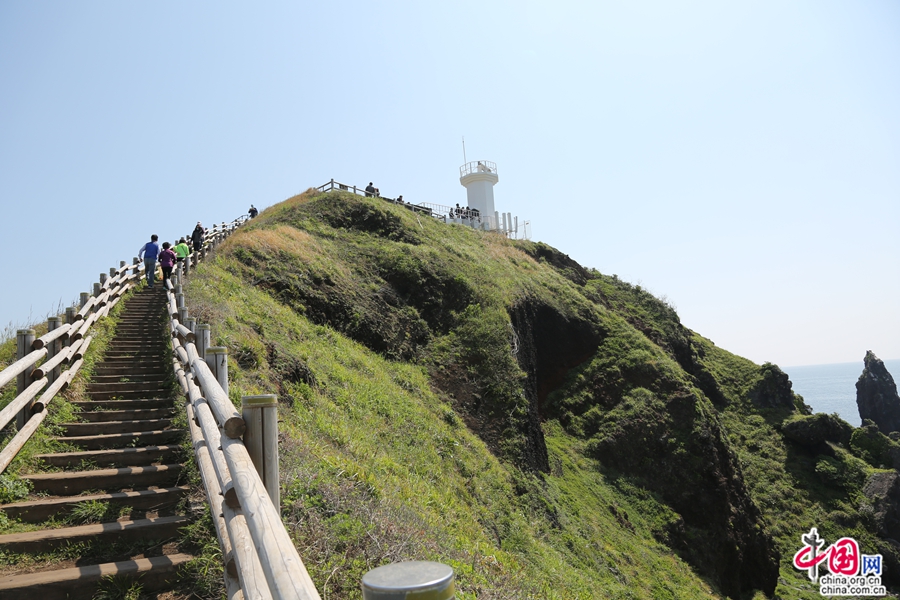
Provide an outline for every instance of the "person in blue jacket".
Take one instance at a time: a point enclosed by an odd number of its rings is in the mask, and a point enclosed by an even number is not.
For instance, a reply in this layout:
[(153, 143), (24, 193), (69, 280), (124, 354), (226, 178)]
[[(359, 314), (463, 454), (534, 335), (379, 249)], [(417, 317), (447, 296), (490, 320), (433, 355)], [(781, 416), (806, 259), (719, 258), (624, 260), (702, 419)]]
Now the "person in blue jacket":
[(156, 264), (160, 252), (160, 248), (158, 242), (158, 236), (154, 233), (151, 237), (151, 241), (144, 244), (139, 251), (138, 258), (144, 262), (146, 272), (146, 276), (149, 288), (153, 288), (155, 277)]

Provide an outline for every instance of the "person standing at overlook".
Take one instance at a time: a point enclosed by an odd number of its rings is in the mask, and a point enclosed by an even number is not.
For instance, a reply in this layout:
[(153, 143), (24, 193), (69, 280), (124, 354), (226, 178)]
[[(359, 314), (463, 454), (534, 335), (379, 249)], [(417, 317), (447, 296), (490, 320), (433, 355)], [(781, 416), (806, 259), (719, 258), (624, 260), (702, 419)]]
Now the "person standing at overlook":
[(370, 183), (366, 186), (365, 191), (367, 197), (372, 197), (374, 196), (376, 192), (376, 188), (373, 186), (373, 182), (368, 182)]
[(202, 247), (205, 230), (202, 226), (201, 222), (198, 222), (196, 226), (191, 235), (193, 246), (194, 251), (200, 251)]
[(150, 242), (145, 243), (140, 249), (138, 255), (139, 260), (142, 260), (145, 266), (147, 283), (149, 288), (152, 289), (154, 284), (156, 265), (160, 250), (159, 244), (157, 243), (158, 237), (156, 234), (152, 234)]
[(251, 219), (256, 217), (258, 214), (258, 209), (256, 209), (254, 205), (251, 204), (251, 205), (248, 211), (249, 216)]

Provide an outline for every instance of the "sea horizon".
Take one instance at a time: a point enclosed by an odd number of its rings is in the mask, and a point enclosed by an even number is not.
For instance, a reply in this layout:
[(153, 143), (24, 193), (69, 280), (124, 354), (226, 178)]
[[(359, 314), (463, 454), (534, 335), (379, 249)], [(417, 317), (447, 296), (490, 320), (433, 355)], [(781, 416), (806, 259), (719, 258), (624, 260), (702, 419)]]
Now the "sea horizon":
[[(783, 371), (788, 374), (794, 392), (801, 395), (814, 412), (837, 413), (842, 419), (855, 426), (861, 426), (856, 399), (856, 383), (864, 369), (863, 360), (851, 362), (782, 367)], [(900, 372), (900, 359), (888, 359), (883, 361), (888, 371), (896, 382)]]

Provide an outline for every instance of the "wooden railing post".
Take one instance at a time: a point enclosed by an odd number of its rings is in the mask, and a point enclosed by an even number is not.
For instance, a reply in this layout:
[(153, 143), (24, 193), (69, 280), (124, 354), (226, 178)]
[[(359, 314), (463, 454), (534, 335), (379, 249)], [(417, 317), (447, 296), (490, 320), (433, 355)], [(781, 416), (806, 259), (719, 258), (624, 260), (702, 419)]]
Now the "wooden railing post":
[[(190, 331), (196, 335), (196, 329), (197, 325), (195, 317), (187, 317), (184, 324)], [(199, 346), (198, 349), (199, 352)], [(202, 354), (201, 357), (202, 359)]]
[(181, 324), (186, 324), (188, 317), (188, 310), (186, 307), (178, 308), (178, 319)]
[(189, 274), (191, 266), (191, 254), (189, 253), (184, 259), (182, 265), (183, 263), (183, 270), (185, 277)]
[(99, 283), (94, 283), (93, 286), (93, 296), (98, 298), (101, 293), (101, 284)]
[(106, 282), (108, 278), (107, 274), (105, 273), (100, 273), (99, 276), (99, 283), (102, 289), (103, 286)]
[(214, 346), (206, 347), (205, 361), (226, 395), (229, 393), (228, 380), (228, 356), (226, 347)]
[(197, 323), (194, 330), (196, 338), (196, 346), (198, 351), (198, 355), (205, 360), (207, 348), (210, 346), (211, 336), (210, 324), (201, 324)]
[(410, 561), (389, 564), (368, 571), (362, 578), (362, 590), (363, 600), (376, 600), (413, 597), (426, 597), (430, 600), (453, 600), (455, 596), (455, 581), (453, 569), (449, 566), (441, 563), (428, 561)]
[(138, 273), (139, 275), (140, 267), (140, 259), (137, 257), (133, 257), (132, 265), (133, 264), (134, 265), (133, 274), (137, 275)]
[[(76, 321), (77, 308), (75, 306), (71, 306), (66, 308), (66, 324), (74, 324)], [(65, 346), (71, 346), (73, 340), (71, 336), (73, 330), (70, 330), (66, 337)]]
[(90, 293), (86, 292), (81, 292), (80, 294), (79, 303), (80, 301), (79, 308), (80, 308), (84, 307), (87, 302), (88, 302), (90, 297)]
[[(57, 339), (50, 342), (47, 346), (48, 352), (46, 357), (48, 361), (54, 357), (61, 349), (61, 341)], [(48, 317), (48, 333), (58, 328), (61, 324), (61, 319), (58, 317)], [(46, 375), (49, 383), (53, 383), (59, 375), (60, 367), (58, 366), (50, 370)]]
[(246, 429), (243, 440), (249, 455), (279, 515), (281, 514), (280, 499), (277, 410), (277, 394), (242, 396), (242, 416), (246, 424)]
[[(16, 346), (17, 360), (25, 357), (32, 349), (32, 345), (35, 339), (35, 330), (31, 329), (22, 329), (17, 331)], [(16, 418), (17, 428), (21, 431), (31, 414), (31, 406), (29, 402), (29, 405), (22, 409), (18, 414)], [(17, 375), (17, 395), (21, 394), (31, 384), (29, 374), (24, 372)]]

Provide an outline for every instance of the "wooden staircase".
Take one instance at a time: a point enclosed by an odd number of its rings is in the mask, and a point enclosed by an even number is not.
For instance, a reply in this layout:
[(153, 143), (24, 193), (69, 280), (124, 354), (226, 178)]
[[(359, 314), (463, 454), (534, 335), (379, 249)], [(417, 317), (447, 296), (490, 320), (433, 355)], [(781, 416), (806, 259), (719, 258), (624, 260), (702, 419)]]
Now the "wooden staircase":
[[(126, 301), (114, 335), (86, 390), (90, 400), (76, 403), (81, 421), (62, 424), (63, 435), (55, 439), (71, 447), (72, 451), (38, 456), (50, 471), (20, 476), (34, 485), (30, 500), (0, 506), (9, 518), (46, 525), (46, 529), (0, 536), (0, 552), (28, 554), (15, 567), (5, 567), (0, 575), (0, 598), (52, 600), (58, 598), (92, 598), (101, 579), (107, 576), (139, 581), (145, 593), (172, 588), (178, 566), (193, 558), (178, 547), (179, 529), (189, 523), (189, 518), (175, 512), (189, 490), (184, 484), (181, 441), (186, 432), (173, 426), (177, 402), (173, 397), (171, 360), (168, 356), (169, 338), (162, 322), (167, 304), (162, 285), (135, 293)], [(90, 514), (94, 523), (68, 526)]]

